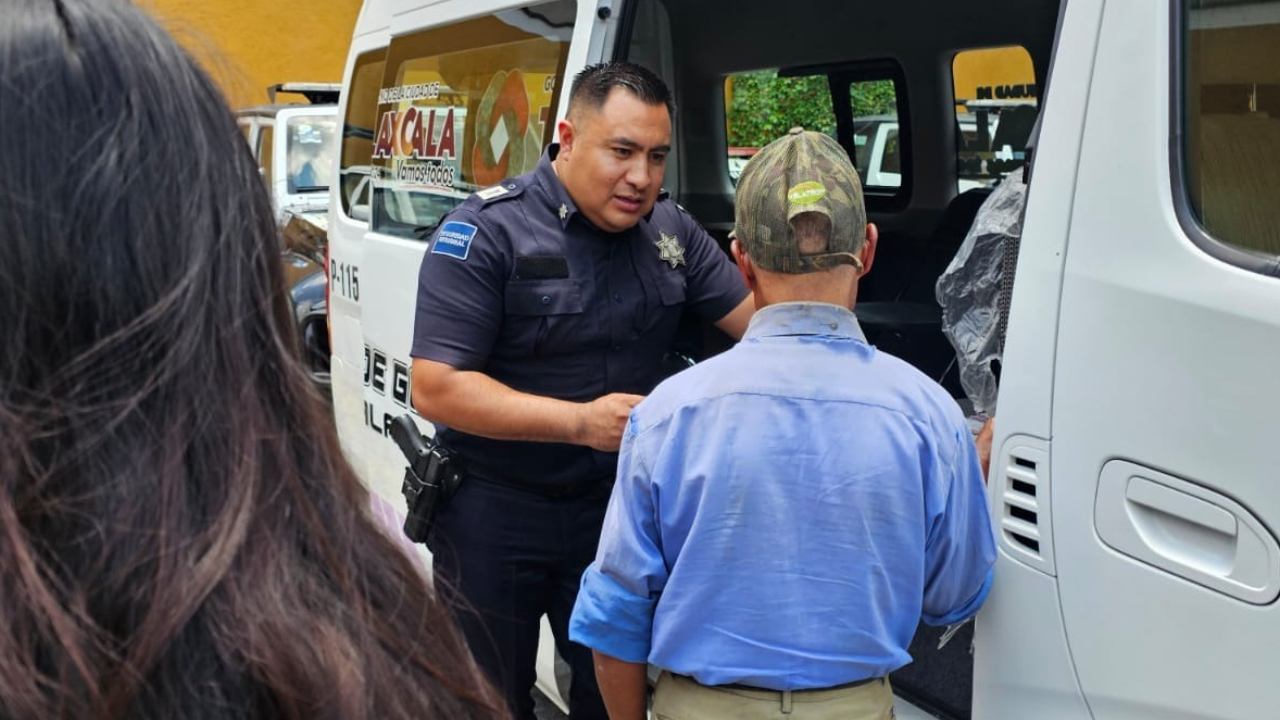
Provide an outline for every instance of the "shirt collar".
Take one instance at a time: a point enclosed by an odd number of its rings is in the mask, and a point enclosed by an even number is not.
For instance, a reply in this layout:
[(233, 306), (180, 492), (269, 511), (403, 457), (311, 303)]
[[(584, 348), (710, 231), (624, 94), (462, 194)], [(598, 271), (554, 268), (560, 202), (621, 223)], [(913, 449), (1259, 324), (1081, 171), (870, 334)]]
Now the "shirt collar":
[(556, 215), (562, 228), (568, 227), (570, 220), (579, 212), (569, 194), (557, 175), (552, 164), (559, 150), (559, 144), (555, 143), (548, 146), (544, 151), (535, 169), (534, 174), (549, 200), (549, 210)]
[(792, 336), (821, 336), (852, 339), (867, 342), (854, 313), (846, 308), (833, 304), (810, 302), (787, 302), (769, 305), (756, 311), (751, 320), (743, 340), (769, 337)]

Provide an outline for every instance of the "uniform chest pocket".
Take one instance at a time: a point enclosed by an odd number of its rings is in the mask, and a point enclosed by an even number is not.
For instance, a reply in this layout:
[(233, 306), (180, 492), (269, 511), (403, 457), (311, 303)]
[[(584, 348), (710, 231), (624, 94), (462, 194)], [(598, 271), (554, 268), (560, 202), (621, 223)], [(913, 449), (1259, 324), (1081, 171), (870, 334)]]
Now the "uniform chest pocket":
[(569, 279), (512, 281), (506, 285), (504, 334), (501, 351), (514, 357), (554, 355), (572, 352), (583, 342), (585, 316), (581, 288), (578, 281)]
[(687, 283), (684, 275), (677, 272), (665, 272), (659, 274), (655, 279), (660, 301), (663, 306), (668, 307), (684, 303), (686, 296)]
[(582, 313), (583, 305), (580, 286), (578, 281), (567, 279), (557, 280), (515, 281), (507, 283), (505, 295), (505, 310), (508, 315), (529, 316), (545, 316)]
[(669, 342), (669, 337), (678, 323), (687, 295), (686, 277), (682, 273), (671, 271), (664, 270), (648, 275), (645, 279), (645, 293), (648, 301), (636, 310), (635, 327), (638, 333), (655, 338), (655, 342), (662, 344)]

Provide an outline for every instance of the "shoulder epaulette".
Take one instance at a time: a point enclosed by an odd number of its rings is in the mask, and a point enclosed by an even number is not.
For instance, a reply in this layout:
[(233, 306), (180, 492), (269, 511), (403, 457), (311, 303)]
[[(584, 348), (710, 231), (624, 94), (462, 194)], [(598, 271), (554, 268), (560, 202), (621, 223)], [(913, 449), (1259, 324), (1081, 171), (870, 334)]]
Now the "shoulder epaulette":
[(469, 199), (480, 208), (493, 203), (517, 197), (521, 195), (525, 188), (525, 184), (519, 178), (505, 179), (500, 183), (484, 189), (476, 191)]

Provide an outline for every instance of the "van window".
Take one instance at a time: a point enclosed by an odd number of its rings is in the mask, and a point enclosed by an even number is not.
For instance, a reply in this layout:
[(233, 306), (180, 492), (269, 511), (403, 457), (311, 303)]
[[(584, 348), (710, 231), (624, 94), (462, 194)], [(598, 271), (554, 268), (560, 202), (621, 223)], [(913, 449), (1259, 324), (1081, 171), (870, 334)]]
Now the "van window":
[(355, 60), (343, 124), (339, 171), (341, 187), (340, 198), (342, 212), (356, 220), (368, 222), (371, 197), (370, 176), (374, 135), (378, 106), (377, 100), (385, 65), (385, 49), (363, 53)]
[(865, 186), (869, 188), (899, 188), (902, 184), (902, 163), (896, 93), (893, 82), (888, 79), (850, 83), (849, 90), (853, 120), (853, 139), (855, 164)]
[[(775, 70), (756, 71), (730, 75), (725, 83), (728, 174), (735, 183), (747, 161), (761, 148), (796, 127), (823, 132), (838, 140), (848, 150), (852, 148), (851, 156), (863, 182), (869, 191), (895, 191), (903, 185), (897, 86), (892, 79), (851, 80), (847, 67), (834, 67), (822, 74), (797, 74)], [(849, 97), (849, 105), (833, 100), (833, 91)]]
[(725, 79), (725, 88), (728, 172), (735, 185), (745, 163), (762, 147), (787, 133), (790, 128), (798, 126), (836, 136), (836, 120), (827, 75), (779, 77), (776, 69), (765, 70), (733, 74)]
[(1239, 248), (1268, 255), (1280, 255), (1280, 145), (1280, 2), (1226, 3), (1216, 0), (1189, 0), (1185, 3), (1183, 55), (1185, 72), (1183, 93), (1184, 157), (1188, 195), (1195, 218), (1210, 236)]
[(575, 11), (573, 0), (562, 0), (474, 19), (396, 38), (391, 43), (378, 97), (372, 157), (373, 198), (372, 227), (375, 231), (407, 238), (426, 239), (443, 217), (474, 191), (535, 169), (543, 149), (553, 137), (556, 105), (564, 74)]
[(1036, 119), (1039, 94), (1032, 61), (1028, 52), (1021, 45), (960, 51), (954, 56), (952, 64), (953, 84), (956, 114), (957, 190), (961, 192), (975, 187), (993, 184), (1001, 177), (1025, 165), (1027, 144)]

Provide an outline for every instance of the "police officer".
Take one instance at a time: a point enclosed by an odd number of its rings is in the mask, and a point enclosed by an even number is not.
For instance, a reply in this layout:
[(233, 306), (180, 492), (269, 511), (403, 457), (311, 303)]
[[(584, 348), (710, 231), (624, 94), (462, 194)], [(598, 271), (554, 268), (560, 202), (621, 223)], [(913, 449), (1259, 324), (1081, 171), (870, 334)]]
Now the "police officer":
[(440, 442), (461, 457), (467, 477), (439, 519), (429, 541), (437, 576), (449, 580), (461, 596), (457, 615), (477, 660), (503, 689), (518, 720), (534, 718), (531, 696), (540, 617), (547, 614), (559, 651), (571, 666), (570, 717), (575, 720), (607, 717), (596, 686), (590, 650), (568, 641), (567, 626), (584, 569), (593, 560), (617, 463), (617, 449), (631, 409), (660, 379), (661, 360), (686, 307), (737, 339), (744, 333), (753, 305), (728, 258), (694, 220), (659, 191), (671, 140), (673, 105), (665, 84), (654, 73), (630, 63), (609, 63), (583, 69), (572, 84), (568, 117), (558, 124), (560, 144), (549, 147), (534, 171), (474, 194), (441, 223), (421, 267), (413, 348), (413, 401), (421, 415), (438, 424)]

